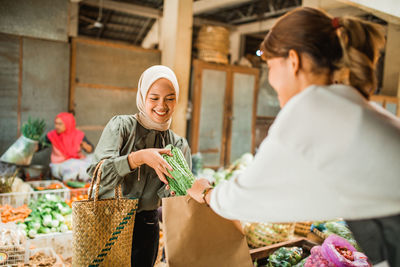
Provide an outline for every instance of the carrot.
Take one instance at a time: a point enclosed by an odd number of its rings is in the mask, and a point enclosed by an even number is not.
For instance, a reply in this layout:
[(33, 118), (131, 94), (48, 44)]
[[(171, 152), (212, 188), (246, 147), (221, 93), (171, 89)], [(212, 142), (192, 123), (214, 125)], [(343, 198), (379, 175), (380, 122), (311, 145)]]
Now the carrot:
[(22, 206), (17, 208), (14, 208), (9, 205), (0, 206), (1, 221), (4, 223), (15, 221), (24, 221), (25, 218), (28, 217), (31, 211), (27, 206), (26, 204)]

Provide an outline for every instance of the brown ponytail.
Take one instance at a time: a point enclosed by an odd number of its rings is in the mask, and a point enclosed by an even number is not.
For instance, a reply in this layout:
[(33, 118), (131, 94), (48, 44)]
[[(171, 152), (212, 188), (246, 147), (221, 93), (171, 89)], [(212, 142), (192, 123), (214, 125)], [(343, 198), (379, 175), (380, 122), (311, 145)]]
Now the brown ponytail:
[(264, 58), (287, 57), (290, 50), (293, 49), (299, 54), (304, 53), (311, 57), (314, 64), (312, 71), (316, 73), (328, 72), (333, 76), (338, 73), (347, 73), (347, 75), (338, 82), (350, 85), (357, 89), (367, 99), (376, 87), (376, 79), (374, 71), (374, 66), (378, 58), (379, 52), (379, 48), (383, 45), (384, 38), (377, 25), (354, 18), (333, 18), (321, 10), (307, 7), (302, 7), (294, 10), (281, 17), (275, 24), (265, 38), (261, 45)]
[(339, 40), (342, 47), (343, 58), (337, 67), (348, 71), (348, 76), (344, 82), (356, 88), (367, 100), (377, 87), (377, 81), (375, 71), (375, 65), (379, 57), (379, 49), (383, 47), (384, 43), (384, 37), (379, 25), (378, 25), (355, 18), (345, 17), (338, 19), (340, 27), (338, 29)]

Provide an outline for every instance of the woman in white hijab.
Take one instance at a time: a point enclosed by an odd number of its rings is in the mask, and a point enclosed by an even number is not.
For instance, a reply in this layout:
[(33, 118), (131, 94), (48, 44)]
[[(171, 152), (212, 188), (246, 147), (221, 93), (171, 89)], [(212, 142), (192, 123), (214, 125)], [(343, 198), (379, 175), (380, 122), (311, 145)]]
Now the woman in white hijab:
[(138, 113), (134, 115), (121, 115), (113, 117), (104, 129), (95, 151), (96, 163), (89, 168), (89, 174), (92, 174), (97, 163), (104, 159), (99, 197), (104, 198), (112, 197), (117, 183), (122, 182), (123, 197), (133, 197), (139, 199), (139, 206), (135, 220), (132, 249), (132, 266), (146, 267), (154, 265), (158, 251), (159, 229), (157, 210), (161, 202), (161, 197), (168, 197), (171, 193), (167, 184), (166, 176), (170, 176), (167, 170), (172, 169), (160, 154), (170, 154), (169, 150), (163, 148), (169, 144), (179, 147), (183, 152), (188, 163), (191, 164), (190, 150), (187, 141), (170, 130), (171, 119), (179, 96), (179, 86), (174, 72), (166, 66), (157, 65), (149, 68), (141, 75), (138, 86), (137, 100)]

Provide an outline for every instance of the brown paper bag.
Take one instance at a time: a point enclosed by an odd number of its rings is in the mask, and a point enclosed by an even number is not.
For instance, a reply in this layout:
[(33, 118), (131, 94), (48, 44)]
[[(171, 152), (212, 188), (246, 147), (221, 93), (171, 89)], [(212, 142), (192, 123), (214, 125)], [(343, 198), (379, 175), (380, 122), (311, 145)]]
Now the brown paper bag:
[(163, 229), (167, 262), (170, 267), (248, 267), (253, 266), (245, 236), (243, 234), (232, 221), (223, 218), (213, 212), (211, 208), (204, 204), (199, 204), (188, 196), (179, 196), (181, 197), (163, 198)]

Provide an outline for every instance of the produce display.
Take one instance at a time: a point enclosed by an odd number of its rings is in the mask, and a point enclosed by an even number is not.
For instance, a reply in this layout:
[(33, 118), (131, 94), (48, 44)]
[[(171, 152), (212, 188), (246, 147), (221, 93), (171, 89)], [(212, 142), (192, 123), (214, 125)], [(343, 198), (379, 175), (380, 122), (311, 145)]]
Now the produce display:
[(14, 209), (12, 206), (8, 205), (0, 206), (0, 213), (1, 221), (2, 223), (15, 222), (22, 222), (28, 217), (31, 212), (31, 208), (30, 210), (26, 204)]
[[(15, 264), (24, 261), (25, 251), (25, 243), (26, 239), (24, 231), (17, 228), (15, 224), (11, 223), (6, 224), (2, 224), (0, 228), (0, 259), (3, 259), (0, 263), (1, 266), (15, 266)], [(4, 255), (8, 255), (5, 258)]]
[(66, 202), (68, 205), (68, 206), (72, 208), (72, 203), (75, 201), (86, 200), (88, 199), (88, 195), (86, 194), (78, 194), (78, 195), (71, 197), (71, 199), (70, 200), (66, 200)]
[(328, 267), (370, 267), (367, 256), (362, 253), (357, 251), (347, 240), (337, 235), (333, 234), (327, 238), (321, 246), (316, 246), (312, 248), (310, 257), (306, 260), (305, 267), (320, 266), (323, 264)]
[(311, 256), (307, 258), (306, 263), (305, 261), (304, 267), (325, 266), (328, 267), (336, 267), (335, 265), (326, 259), (325, 258), (322, 254), (321, 250), (321, 246), (316, 246), (311, 249)]
[(46, 234), (54, 232), (65, 232), (69, 230), (68, 226), (65, 222), (66, 218), (64, 217), (72, 213), (72, 209), (59, 197), (55, 195), (50, 194), (46, 194), (37, 200), (30, 202), (29, 207), (32, 211), (29, 216), (25, 219), (24, 223), (19, 224), (21, 228), (25, 229), (28, 237), (33, 238), (38, 234)]
[(331, 221), (327, 222), (318, 222), (313, 225), (312, 228), (314, 227), (325, 234), (329, 235), (334, 234), (335, 234), (345, 239), (358, 250), (360, 250), (359, 246), (355, 240), (353, 235), (349, 228), (346, 225), (344, 221)]
[(25, 234), (21, 229), (14, 228), (11, 226), (7, 226), (9, 227), (2, 227), (0, 230), (0, 247), (9, 246), (17, 246), (22, 245), (24, 244), (26, 239)]
[(66, 186), (70, 188), (88, 188), (90, 187), (90, 183), (83, 182), (70, 180), (65, 182)]
[(167, 177), (168, 182), (170, 186), (171, 190), (175, 192), (177, 196), (186, 195), (186, 190), (190, 188), (194, 182), (195, 178), (191, 171), (181, 150), (178, 148), (171, 145), (167, 145), (165, 149), (170, 149), (173, 156), (170, 156), (166, 154), (161, 155), (169, 164), (174, 170), (169, 172), (173, 177), (174, 179)]
[(200, 171), (197, 176), (202, 178), (206, 178), (216, 186), (217, 185), (221, 182), (227, 180), (228, 180), (244, 171), (247, 166), (252, 162), (254, 158), (252, 154), (250, 153), (245, 153), (238, 159), (231, 164), (227, 169), (223, 169), (219, 170), (216, 173), (213, 169), (206, 168)]
[(295, 266), (302, 260), (303, 256), (303, 252), (302, 248), (296, 247), (281, 247), (272, 254), (269, 256), (268, 263), (267, 267), (288, 267)]
[(53, 183), (45, 187), (38, 186), (34, 187), (35, 192), (36, 191), (51, 190), (63, 189), (63, 186), (61, 184), (57, 183)]
[(49, 267), (54, 266), (55, 262), (56, 264), (57, 259), (51, 256), (48, 256), (46, 255), (42, 252), (38, 252), (29, 258), (29, 260), (28, 264), (22, 265), (20, 266), (34, 267), (38, 266), (45, 267)]

